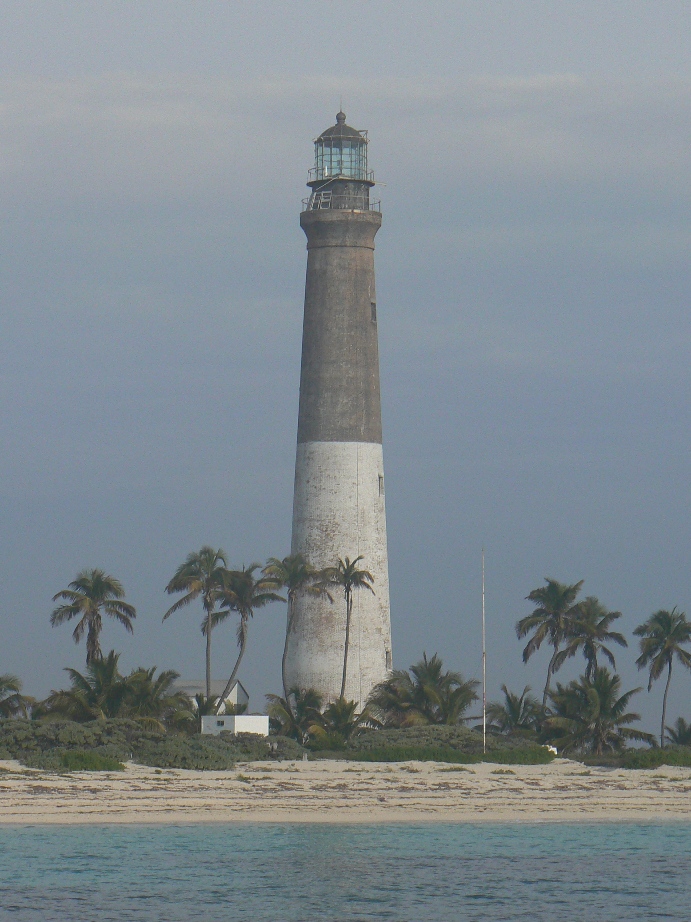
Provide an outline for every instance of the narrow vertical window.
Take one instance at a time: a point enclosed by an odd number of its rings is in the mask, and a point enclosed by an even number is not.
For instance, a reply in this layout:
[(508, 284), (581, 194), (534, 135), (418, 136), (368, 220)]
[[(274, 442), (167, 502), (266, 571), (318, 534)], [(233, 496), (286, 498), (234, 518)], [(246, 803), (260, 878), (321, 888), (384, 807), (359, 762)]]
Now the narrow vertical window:
[(376, 302), (371, 302), (371, 321), (374, 323), (378, 322), (377, 321)]
[(391, 651), (387, 649), (385, 652), (386, 666), (386, 670), (389, 671), (392, 669), (392, 656)]
[(384, 495), (384, 479), (383, 475), (379, 475), (378, 477), (378, 481), (379, 495), (382, 496)]

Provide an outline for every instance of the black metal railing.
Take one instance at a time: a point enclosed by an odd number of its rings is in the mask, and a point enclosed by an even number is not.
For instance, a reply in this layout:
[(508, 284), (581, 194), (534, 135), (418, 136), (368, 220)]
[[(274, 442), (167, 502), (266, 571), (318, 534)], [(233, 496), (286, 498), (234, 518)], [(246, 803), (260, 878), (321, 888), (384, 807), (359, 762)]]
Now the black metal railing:
[(366, 195), (349, 194), (335, 195), (330, 192), (314, 192), (310, 197), (302, 200), (304, 211), (331, 210), (374, 211), (381, 211), (381, 204), (379, 200), (373, 201)]
[(337, 165), (331, 170), (326, 167), (321, 166), (312, 168), (308, 170), (308, 181), (312, 182), (322, 180), (332, 180), (336, 179), (358, 181), (374, 182), (374, 171), (361, 168), (347, 164), (343, 164), (340, 169)]

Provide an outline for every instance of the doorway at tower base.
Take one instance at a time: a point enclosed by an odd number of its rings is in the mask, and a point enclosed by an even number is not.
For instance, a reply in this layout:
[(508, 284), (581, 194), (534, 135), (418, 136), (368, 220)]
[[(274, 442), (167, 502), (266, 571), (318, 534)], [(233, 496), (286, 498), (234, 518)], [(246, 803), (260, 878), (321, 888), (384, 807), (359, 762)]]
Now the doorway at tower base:
[[(300, 553), (315, 568), (335, 566), (339, 558), (363, 556), (358, 566), (372, 573), (374, 593), (362, 588), (354, 591), (345, 697), (363, 707), (372, 688), (387, 677), (392, 667), (388, 567), (382, 444), (326, 441), (299, 443), (297, 449), (293, 519), (292, 554)], [(342, 678), (346, 623), (346, 607), (342, 592), (336, 586), (331, 604), (327, 598), (302, 594), (295, 600), (293, 626), (289, 640), (286, 667), (288, 687), (315, 688), (321, 693), (325, 703), (339, 698)]]

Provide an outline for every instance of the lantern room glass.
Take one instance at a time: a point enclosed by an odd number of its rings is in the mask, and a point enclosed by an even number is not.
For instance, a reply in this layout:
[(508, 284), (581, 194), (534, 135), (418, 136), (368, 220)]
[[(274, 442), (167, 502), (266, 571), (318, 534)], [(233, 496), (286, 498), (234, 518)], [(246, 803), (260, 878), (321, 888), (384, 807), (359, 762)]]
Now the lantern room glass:
[(358, 180), (367, 180), (367, 143), (365, 139), (357, 139), (333, 137), (331, 138), (320, 138), (315, 141), (315, 176), (317, 180), (341, 176)]

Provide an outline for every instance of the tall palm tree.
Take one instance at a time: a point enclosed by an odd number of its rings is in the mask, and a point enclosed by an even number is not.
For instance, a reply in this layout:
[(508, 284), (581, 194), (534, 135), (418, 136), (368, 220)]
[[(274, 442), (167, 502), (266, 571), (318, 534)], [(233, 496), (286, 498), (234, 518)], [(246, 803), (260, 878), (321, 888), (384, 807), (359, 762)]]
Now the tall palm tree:
[(201, 627), (206, 639), (206, 697), (211, 697), (211, 632), (213, 625), (213, 616), (218, 592), (222, 584), (224, 571), (227, 564), (225, 552), (221, 549), (216, 550), (209, 546), (204, 546), (197, 552), (190, 553), (183, 564), (179, 566), (165, 590), (169, 594), (184, 592), (184, 596), (177, 601), (163, 616), (163, 622), (175, 612), (189, 604), (201, 596), (205, 615)]
[(522, 638), (533, 633), (523, 652), (523, 661), (527, 663), (530, 658), (541, 646), (546, 639), (554, 650), (549, 663), (542, 705), (544, 710), (547, 703), (552, 677), (557, 668), (558, 657), (561, 645), (568, 636), (573, 623), (576, 610), (575, 601), (583, 584), (583, 580), (572, 585), (562, 584), (552, 578), (545, 578), (547, 585), (531, 591), (526, 599), (537, 604), (532, 614), (520, 620), (516, 626), (517, 637)]
[(550, 695), (554, 712), (544, 721), (543, 728), (553, 733), (551, 740), (565, 753), (574, 751), (591, 752), (597, 755), (622, 749), (628, 739), (654, 744), (654, 737), (650, 734), (631, 728), (630, 724), (640, 720), (640, 714), (627, 711), (630, 700), (641, 688), (635, 688), (621, 695), (621, 680), (618, 675), (610, 673), (606, 667), (597, 667), (591, 680), (584, 676), (564, 687), (557, 682), (557, 689)]
[(660, 746), (664, 747), (667, 700), (671, 679), (673, 662), (675, 658), (685, 667), (691, 669), (691, 652), (684, 647), (691, 642), (691, 625), (684, 612), (678, 612), (676, 606), (671, 611), (661, 610), (651, 615), (649, 619), (634, 630), (634, 634), (641, 638), (640, 643), (641, 654), (635, 662), (640, 670), (648, 665), (649, 671), (648, 691), (652, 689), (652, 685), (662, 674), (667, 668), (667, 679), (663, 699), (660, 740)]
[(687, 723), (683, 718), (679, 717), (673, 727), (667, 727), (667, 735), (672, 744), (680, 746), (691, 747), (691, 723)]
[(6, 718), (19, 717), (27, 717), (28, 713), (29, 707), (33, 699), (29, 699), (21, 695), (22, 684), (19, 678), (11, 674), (0, 675), (0, 717)]
[(246, 649), (249, 621), (253, 616), (255, 610), (275, 601), (286, 602), (285, 598), (273, 591), (275, 584), (270, 578), (263, 576), (255, 577), (255, 572), (262, 565), (255, 563), (239, 571), (225, 570), (222, 585), (218, 592), (219, 609), (214, 615), (213, 624), (221, 622), (234, 612), (239, 615), (237, 634), (239, 653), (232, 671), (224, 690), (218, 701), (217, 710), (221, 707), (233, 685)]
[(273, 583), (273, 588), (286, 590), (288, 611), (287, 626), (281, 665), (282, 684), (284, 693), (284, 700), (290, 704), (290, 695), (287, 685), (285, 669), (289, 639), (293, 629), (294, 619), (294, 604), (297, 597), (300, 593), (315, 595), (326, 595), (331, 602), (333, 600), (323, 583), (322, 573), (310, 565), (301, 554), (287, 556), (281, 560), (273, 557), (269, 558), (261, 573)]
[(45, 710), (48, 714), (64, 716), (76, 721), (86, 721), (123, 716), (128, 688), (127, 680), (120, 674), (118, 666), (119, 654), (111, 650), (106, 656), (93, 660), (87, 667), (85, 675), (71, 668), (65, 670), (69, 675), (72, 687), (67, 690), (53, 691), (44, 703)]
[(307, 741), (309, 734), (309, 729), (320, 717), (323, 700), (321, 695), (316, 689), (301, 689), (297, 686), (293, 686), (288, 691), (288, 696), (284, 698), (271, 694), (267, 695), (268, 711), (273, 730), (281, 735), (289, 737), (303, 744)]
[(53, 598), (54, 602), (62, 599), (66, 602), (54, 609), (50, 619), (51, 625), (55, 626), (76, 618), (80, 618), (73, 632), (73, 640), (78, 644), (86, 631), (86, 663), (88, 667), (101, 658), (100, 635), (103, 624), (103, 614), (120, 622), (130, 634), (134, 632), (132, 622), (136, 617), (136, 611), (133, 606), (123, 601), (125, 594), (121, 582), (100, 569), (94, 568), (81, 571), (68, 588), (57, 593)]
[(528, 733), (538, 729), (543, 713), (538, 700), (530, 694), (530, 686), (525, 686), (520, 695), (509, 691), (504, 683), (501, 687), (504, 697), (504, 702), (490, 702), (487, 707), (488, 729), (500, 733)]
[(459, 672), (443, 671), (443, 664), (437, 653), (429, 660), (424, 652), (423, 659), (406, 670), (396, 670), (383, 682), (374, 688), (367, 702), (367, 710), (373, 720), (386, 727), (406, 727), (424, 724), (439, 724), (456, 725), (464, 720), (463, 714), (478, 697), (476, 690), (479, 684), (476, 680), (465, 680)]
[(628, 647), (626, 639), (621, 633), (609, 630), (611, 623), (622, 616), (620, 612), (607, 610), (596, 597), (588, 596), (575, 606), (573, 621), (569, 629), (565, 647), (555, 658), (555, 670), (559, 668), (567, 658), (572, 657), (581, 649), (586, 661), (585, 677), (592, 680), (598, 665), (597, 659), (599, 652), (608, 660), (614, 670), (616, 666), (615, 657), (605, 643), (615, 643), (623, 647)]
[(373, 584), (374, 578), (370, 572), (358, 567), (359, 562), (364, 559), (361, 554), (352, 561), (347, 557), (338, 560), (336, 566), (327, 568), (323, 571), (322, 586), (332, 585), (342, 588), (346, 604), (346, 625), (342, 679), (340, 697), (345, 698), (348, 659), (353, 603), (353, 594), (355, 590), (366, 589), (374, 594)]

